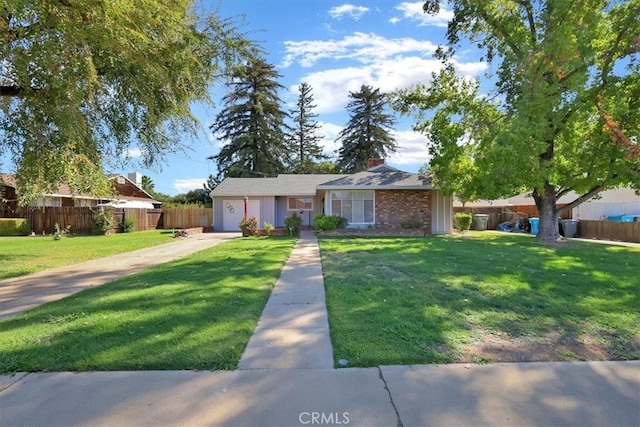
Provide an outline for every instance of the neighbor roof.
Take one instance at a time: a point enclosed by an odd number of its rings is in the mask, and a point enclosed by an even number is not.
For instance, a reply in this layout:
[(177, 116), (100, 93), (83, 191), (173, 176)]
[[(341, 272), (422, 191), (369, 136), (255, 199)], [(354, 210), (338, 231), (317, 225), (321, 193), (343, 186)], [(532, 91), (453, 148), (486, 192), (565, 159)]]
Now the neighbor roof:
[(417, 174), (401, 171), (395, 168), (383, 164), (359, 173), (344, 176), (318, 185), (317, 189), (332, 190), (374, 189), (431, 189), (431, 181), (429, 177), (421, 176)]
[(282, 174), (274, 178), (226, 178), (211, 192), (212, 196), (307, 196), (311, 196), (315, 195), (317, 186), (328, 181), (347, 176), (348, 175), (324, 174)]

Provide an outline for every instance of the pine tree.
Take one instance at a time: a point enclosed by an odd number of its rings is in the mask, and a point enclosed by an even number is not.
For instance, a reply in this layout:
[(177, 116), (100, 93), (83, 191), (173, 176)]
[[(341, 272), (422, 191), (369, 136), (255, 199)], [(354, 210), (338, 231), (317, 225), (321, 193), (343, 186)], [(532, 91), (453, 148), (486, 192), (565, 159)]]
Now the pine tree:
[(384, 158), (391, 152), (395, 152), (397, 147), (394, 137), (390, 134), (391, 128), (395, 123), (395, 119), (392, 115), (385, 112), (386, 102), (385, 95), (378, 90), (363, 84), (359, 92), (350, 92), (348, 96), (352, 99), (347, 106), (351, 116), (347, 125), (340, 133), (336, 141), (341, 141), (342, 145), (339, 151), (338, 165), (341, 170), (348, 173), (358, 172), (366, 169), (368, 158)]
[(212, 157), (216, 160), (220, 177), (261, 177), (274, 176), (285, 170), (282, 160), (287, 154), (284, 136), (284, 121), (288, 114), (281, 109), (281, 101), (278, 95), (278, 90), (284, 87), (276, 81), (280, 76), (272, 65), (259, 57), (250, 61), (247, 65), (236, 70), (229, 84), (231, 91), (224, 99), (224, 108), (217, 116), (210, 128), (218, 137), (227, 142), (218, 155)]
[(299, 87), (299, 97), (295, 108), (289, 111), (294, 123), (291, 133), (287, 137), (289, 148), (289, 164), (291, 173), (314, 173), (316, 169), (316, 164), (313, 160), (320, 161), (329, 158), (323, 152), (319, 142), (323, 137), (315, 132), (322, 126), (314, 120), (318, 115), (312, 112), (315, 107), (311, 86), (304, 81)]

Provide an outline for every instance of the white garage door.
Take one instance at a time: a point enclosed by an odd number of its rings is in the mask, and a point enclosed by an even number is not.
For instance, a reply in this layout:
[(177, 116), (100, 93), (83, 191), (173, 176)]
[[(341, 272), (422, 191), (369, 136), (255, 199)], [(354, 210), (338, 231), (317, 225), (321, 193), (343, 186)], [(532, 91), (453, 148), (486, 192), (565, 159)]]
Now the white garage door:
[[(240, 231), (239, 225), (244, 216), (244, 200), (223, 200), (223, 231)], [(248, 217), (256, 216), (259, 226), (260, 227), (260, 200), (248, 200), (247, 207)]]

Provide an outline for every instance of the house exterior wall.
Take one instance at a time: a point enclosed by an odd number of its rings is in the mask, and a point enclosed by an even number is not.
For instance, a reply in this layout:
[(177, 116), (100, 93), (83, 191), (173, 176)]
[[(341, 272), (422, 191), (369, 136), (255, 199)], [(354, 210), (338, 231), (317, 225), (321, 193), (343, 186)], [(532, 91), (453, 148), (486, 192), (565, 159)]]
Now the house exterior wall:
[(400, 229), (409, 227), (413, 228), (417, 225), (424, 230), (431, 233), (432, 225), (431, 208), (432, 204), (431, 200), (432, 190), (375, 190), (375, 223), (377, 228), (388, 229)]
[[(215, 231), (228, 231), (236, 228), (237, 224), (234, 225), (224, 224), (224, 201), (233, 201), (244, 204), (244, 198), (235, 196), (220, 196), (213, 198), (213, 225)], [(272, 195), (267, 197), (251, 197), (248, 199), (254, 201), (258, 200), (260, 205), (259, 212), (259, 228), (263, 228), (264, 221), (275, 225), (276, 220), (275, 199)]]
[(450, 234), (453, 230), (453, 196), (445, 196), (440, 190), (433, 190), (432, 192), (431, 209), (431, 216), (432, 220), (431, 229), (431, 234)]
[(284, 221), (293, 211), (289, 210), (288, 201), (289, 197), (300, 198), (311, 198), (313, 201), (313, 210), (309, 211), (303, 211), (302, 216), (302, 227), (313, 227), (313, 220), (316, 214), (325, 212), (323, 204), (324, 200), (324, 192), (321, 192), (317, 195), (312, 197), (310, 196), (281, 196), (275, 198), (275, 204), (276, 214), (275, 212), (276, 222), (273, 224), (277, 227), (284, 227)]

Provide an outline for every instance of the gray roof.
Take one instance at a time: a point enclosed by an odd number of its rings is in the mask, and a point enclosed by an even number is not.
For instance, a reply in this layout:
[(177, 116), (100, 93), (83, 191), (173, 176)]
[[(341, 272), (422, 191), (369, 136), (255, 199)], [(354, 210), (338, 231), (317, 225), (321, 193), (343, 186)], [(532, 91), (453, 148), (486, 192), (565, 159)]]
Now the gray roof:
[(314, 196), (317, 189), (328, 190), (383, 189), (431, 189), (431, 183), (429, 178), (412, 173), (405, 172), (386, 165), (380, 165), (365, 171), (350, 175), (322, 174), (284, 174), (270, 178), (225, 178), (211, 193), (212, 197), (229, 196), (238, 197), (251, 196), (255, 197), (262, 196)]
[(421, 176), (417, 174), (405, 172), (386, 165), (380, 165), (365, 171), (345, 176), (325, 182), (318, 186), (318, 189), (330, 190), (374, 189), (431, 189), (431, 181), (429, 177)]
[(213, 197), (222, 196), (310, 196), (315, 195), (317, 186), (321, 183), (343, 177), (347, 175), (325, 174), (282, 174), (274, 178), (225, 178), (211, 193)]

